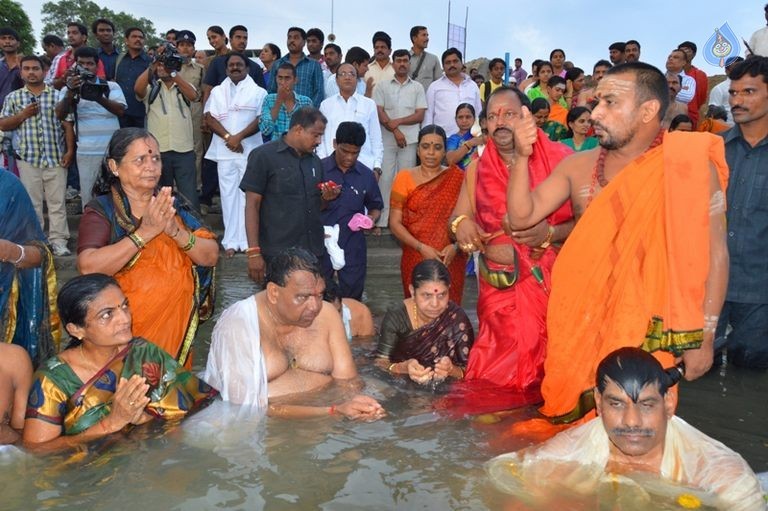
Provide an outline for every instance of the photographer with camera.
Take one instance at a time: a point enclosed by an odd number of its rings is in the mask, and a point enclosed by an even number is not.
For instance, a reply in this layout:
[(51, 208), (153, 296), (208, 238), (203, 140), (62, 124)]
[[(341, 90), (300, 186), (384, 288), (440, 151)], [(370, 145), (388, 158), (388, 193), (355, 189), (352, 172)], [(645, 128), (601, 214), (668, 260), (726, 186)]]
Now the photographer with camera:
[(99, 61), (98, 50), (92, 47), (82, 46), (75, 51), (75, 65), (66, 73), (66, 94), (56, 107), (56, 114), (60, 120), (73, 120), (77, 142), (76, 157), (81, 189), (82, 208), (90, 203), (92, 188), (101, 167), (101, 163), (112, 134), (119, 128), (119, 117), (123, 115), (126, 107), (126, 100), (121, 88), (116, 82), (102, 80), (96, 77)]
[(199, 212), (199, 203), (196, 186), (196, 174), (191, 103), (201, 100), (199, 91), (191, 84), (183, 78), (180, 72), (183, 62), (183, 58), (172, 43), (165, 42), (158, 48), (157, 53), (149, 67), (137, 78), (134, 89), (137, 99), (144, 101), (147, 110), (147, 129), (158, 139), (162, 162), (162, 171), (159, 186), (176, 186), (177, 192), (186, 199), (195, 210)]

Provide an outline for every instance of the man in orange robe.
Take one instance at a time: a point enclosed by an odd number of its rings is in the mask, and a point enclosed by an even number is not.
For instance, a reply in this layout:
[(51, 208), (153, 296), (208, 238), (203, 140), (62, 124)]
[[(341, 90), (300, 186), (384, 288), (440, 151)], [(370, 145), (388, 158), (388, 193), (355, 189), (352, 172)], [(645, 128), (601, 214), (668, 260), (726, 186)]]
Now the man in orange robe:
[(701, 133), (665, 133), (660, 126), (669, 101), (665, 76), (653, 66), (637, 62), (612, 68), (596, 88), (598, 103), (590, 118), (602, 148), (575, 154), (564, 160), (547, 180), (530, 192), (527, 166), (536, 132), (533, 118), (526, 111), (515, 127), (518, 160), (511, 171), (507, 198), (510, 229), (523, 229), (538, 222), (570, 198), (578, 221), (554, 265), (547, 323), (549, 337), (542, 390), (544, 404), (540, 411), (553, 423), (568, 424), (594, 413), (592, 389), (598, 362), (615, 349), (626, 346), (640, 347), (654, 354), (665, 366), (683, 362), (688, 381), (702, 376), (712, 365), (714, 331), (727, 288), (728, 256), (725, 237), (724, 192), (728, 181), (723, 142), (713, 135)]

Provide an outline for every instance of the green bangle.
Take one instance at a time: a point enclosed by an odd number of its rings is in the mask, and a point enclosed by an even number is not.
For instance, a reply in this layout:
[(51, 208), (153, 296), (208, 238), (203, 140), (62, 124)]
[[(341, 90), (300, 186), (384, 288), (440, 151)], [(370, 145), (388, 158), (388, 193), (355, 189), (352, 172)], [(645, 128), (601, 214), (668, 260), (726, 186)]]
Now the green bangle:
[(135, 232), (133, 232), (128, 235), (128, 237), (135, 245), (139, 250), (143, 250), (146, 246), (146, 242)]
[(191, 231), (190, 234), (187, 244), (181, 249), (186, 252), (190, 250), (195, 246), (196, 240), (195, 234)]

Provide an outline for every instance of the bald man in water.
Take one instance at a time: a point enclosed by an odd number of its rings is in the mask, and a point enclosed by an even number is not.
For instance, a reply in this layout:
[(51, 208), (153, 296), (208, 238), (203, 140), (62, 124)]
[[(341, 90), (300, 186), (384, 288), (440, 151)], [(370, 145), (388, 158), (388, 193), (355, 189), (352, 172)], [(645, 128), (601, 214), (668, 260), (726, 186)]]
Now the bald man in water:
[(0, 343), (0, 445), (14, 443), (19, 440), (24, 421), (27, 401), (32, 381), (32, 366), (31, 361), (25, 349), (13, 344)]
[[(220, 391), (223, 399), (237, 404), (265, 407), (268, 415), (295, 418), (341, 415), (348, 419), (377, 420), (386, 414), (376, 399), (357, 393), (360, 383), (340, 316), (331, 304), (323, 301), (325, 283), (318, 260), (312, 253), (300, 248), (290, 248), (270, 259), (267, 268), (265, 290), (234, 304), (223, 312), (215, 327), (204, 379)], [(336, 406), (308, 406), (289, 404), (297, 396), (322, 389), (333, 382), (342, 385), (355, 395)]]

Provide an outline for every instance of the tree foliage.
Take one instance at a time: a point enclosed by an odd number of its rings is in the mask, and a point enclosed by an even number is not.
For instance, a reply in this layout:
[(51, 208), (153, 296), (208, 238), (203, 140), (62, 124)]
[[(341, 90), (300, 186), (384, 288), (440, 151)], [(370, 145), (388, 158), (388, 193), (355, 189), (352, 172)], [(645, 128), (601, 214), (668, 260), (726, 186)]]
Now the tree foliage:
[(66, 29), (67, 23), (74, 21), (82, 23), (89, 29), (88, 45), (95, 46), (99, 45), (91, 31), (91, 25), (96, 19), (103, 18), (111, 20), (116, 26), (114, 43), (120, 50), (124, 50), (124, 42), (123, 33), (126, 28), (133, 27), (140, 27), (145, 33), (147, 46), (155, 45), (161, 41), (151, 20), (143, 17), (138, 18), (126, 12), (115, 12), (110, 9), (101, 6), (89, 0), (61, 0), (56, 2), (50, 1), (44, 3), (41, 10), (44, 35), (51, 34), (60, 35), (66, 42)]
[(30, 19), (20, 3), (10, 0), (0, 0), (0, 27), (10, 27), (18, 32), (20, 39), (20, 52), (24, 54), (33, 54), (36, 44)]

